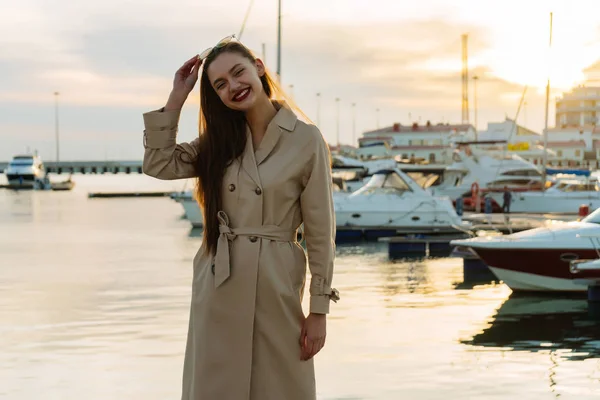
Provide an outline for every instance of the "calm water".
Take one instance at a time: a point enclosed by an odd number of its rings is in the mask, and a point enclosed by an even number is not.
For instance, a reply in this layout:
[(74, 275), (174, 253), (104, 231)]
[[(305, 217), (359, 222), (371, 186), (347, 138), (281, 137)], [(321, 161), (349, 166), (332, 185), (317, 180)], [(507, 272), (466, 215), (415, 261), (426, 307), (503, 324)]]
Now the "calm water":
[[(182, 207), (167, 198), (131, 199), (87, 199), (89, 190), (160, 189), (182, 189), (183, 182), (161, 182), (142, 176), (75, 176), (78, 186), (73, 192), (13, 192), (0, 189), (0, 397), (10, 399), (133, 399), (178, 399), (188, 318), (192, 259), (201, 239), (182, 216)], [(339, 246), (334, 285), (342, 292), (342, 301), (332, 305), (332, 313), (328, 319), (328, 343), (316, 359), (319, 399), (552, 399), (591, 399), (600, 397), (600, 324), (589, 316), (585, 299), (509, 298), (510, 291), (502, 284), (464, 282), (461, 259), (389, 262), (385, 246), (377, 244)]]

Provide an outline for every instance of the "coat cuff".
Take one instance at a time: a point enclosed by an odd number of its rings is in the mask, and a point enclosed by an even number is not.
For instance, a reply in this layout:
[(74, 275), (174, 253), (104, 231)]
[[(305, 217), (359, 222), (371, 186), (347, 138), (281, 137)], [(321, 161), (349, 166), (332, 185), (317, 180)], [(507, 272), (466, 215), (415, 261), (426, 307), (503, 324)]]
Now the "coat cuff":
[(337, 302), (340, 298), (338, 290), (329, 286), (321, 276), (313, 276), (310, 287), (310, 312), (321, 314), (327, 314), (329, 311), (330, 300)]
[(321, 314), (328, 314), (330, 307), (330, 297), (323, 295), (316, 295), (310, 297), (310, 307), (309, 309), (310, 313)]

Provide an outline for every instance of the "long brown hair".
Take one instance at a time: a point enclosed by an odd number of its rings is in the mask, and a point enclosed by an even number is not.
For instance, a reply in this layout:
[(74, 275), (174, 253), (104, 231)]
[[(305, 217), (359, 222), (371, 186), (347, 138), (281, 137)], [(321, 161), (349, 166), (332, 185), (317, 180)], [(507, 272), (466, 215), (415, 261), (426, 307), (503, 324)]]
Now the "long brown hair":
[[(212, 86), (208, 77), (207, 70), (210, 65), (218, 55), (224, 52), (235, 52), (247, 58), (254, 63), (256, 58), (248, 48), (238, 42), (231, 42), (221, 47), (216, 48), (212, 51), (203, 63), (200, 85), (199, 146), (198, 158), (196, 162), (197, 183), (196, 188), (196, 199), (203, 209), (204, 229), (203, 242), (206, 254), (215, 254), (219, 235), (219, 227), (217, 215), (222, 206), (222, 186), (225, 170), (234, 160), (243, 154), (246, 144), (246, 118), (243, 112), (228, 108), (221, 100)], [(287, 98), (269, 72), (265, 71), (264, 75), (260, 78), (265, 94), (270, 98)]]

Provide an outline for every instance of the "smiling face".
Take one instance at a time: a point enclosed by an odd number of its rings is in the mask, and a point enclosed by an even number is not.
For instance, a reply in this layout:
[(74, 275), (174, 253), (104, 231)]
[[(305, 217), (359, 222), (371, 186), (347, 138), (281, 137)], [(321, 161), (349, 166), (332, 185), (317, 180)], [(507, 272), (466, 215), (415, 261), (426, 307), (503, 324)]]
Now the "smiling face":
[(207, 67), (206, 72), (211, 85), (225, 106), (231, 109), (245, 112), (251, 109), (259, 98), (266, 95), (262, 86), (261, 78), (265, 73), (264, 65), (261, 60), (257, 59), (253, 61), (237, 52), (225, 51), (215, 57)]

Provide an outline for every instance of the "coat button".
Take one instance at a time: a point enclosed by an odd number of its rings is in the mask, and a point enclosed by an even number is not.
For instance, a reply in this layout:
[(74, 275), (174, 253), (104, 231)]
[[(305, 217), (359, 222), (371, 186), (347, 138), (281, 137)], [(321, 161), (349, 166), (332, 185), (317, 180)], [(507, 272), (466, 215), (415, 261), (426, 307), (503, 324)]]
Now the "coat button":
[(258, 195), (261, 195), (262, 193), (262, 191), (260, 187), (258, 187), (255, 189), (255, 193)]
[(255, 236), (250, 236), (249, 238), (250, 242), (254, 242), (253, 243), (257, 241), (257, 237)]
[(234, 184), (230, 184), (228, 188), (230, 192), (233, 192), (235, 190), (235, 186)]

